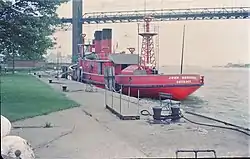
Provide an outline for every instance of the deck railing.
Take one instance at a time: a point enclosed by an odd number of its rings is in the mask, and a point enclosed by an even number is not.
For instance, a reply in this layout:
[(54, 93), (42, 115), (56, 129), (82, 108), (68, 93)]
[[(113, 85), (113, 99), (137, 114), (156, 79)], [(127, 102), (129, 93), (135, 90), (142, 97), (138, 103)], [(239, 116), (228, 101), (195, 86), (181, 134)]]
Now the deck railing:
[(140, 106), (139, 102), (140, 98), (139, 97), (140, 92), (138, 89), (138, 95), (136, 98), (130, 96), (130, 86), (128, 89), (128, 95), (126, 95), (122, 94), (124, 87), (121, 85), (119, 90), (117, 92), (115, 88), (112, 88), (113, 91), (110, 91), (106, 85), (105, 88), (105, 105), (107, 109), (108, 109), (122, 120), (132, 120), (139, 119), (140, 117), (140, 113), (139, 106)]

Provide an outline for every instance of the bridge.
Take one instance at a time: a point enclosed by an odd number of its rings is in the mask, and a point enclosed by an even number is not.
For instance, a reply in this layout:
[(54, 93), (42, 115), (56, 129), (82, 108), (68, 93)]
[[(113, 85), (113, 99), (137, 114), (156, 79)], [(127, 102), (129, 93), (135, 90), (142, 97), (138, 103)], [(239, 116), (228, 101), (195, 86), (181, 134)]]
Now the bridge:
[(250, 7), (234, 7), (228, 8), (230, 7), (218, 8), (201, 8), (179, 9), (172, 9), (150, 10), (127, 11), (105, 12), (99, 12), (87, 13), (83, 14), (83, 0), (73, 0), (72, 7), (73, 13), (72, 18), (63, 18), (61, 19), (63, 23), (72, 23), (72, 63), (77, 59), (78, 51), (78, 44), (81, 43), (82, 39), (83, 24), (93, 24), (116, 23), (123, 23), (138, 22), (142, 22), (145, 15), (149, 15), (154, 17), (153, 21), (170, 21), (193, 20), (211, 20), (234, 19), (250, 19)]
[[(85, 24), (92, 24), (115, 23), (121, 23), (138, 22), (142, 22), (145, 15), (149, 15), (153, 17), (154, 17), (153, 21), (170, 21), (193, 20), (211, 20), (234, 19), (250, 19), (250, 7), (230, 7), (232, 8), (226, 7), (228, 8), (205, 8), (183, 9), (172, 9), (152, 10), (148, 10), (128, 11), (106, 12), (101, 12), (85, 13), (79, 20), (80, 23)], [(63, 23), (72, 23), (72, 18), (63, 18), (61, 19)]]

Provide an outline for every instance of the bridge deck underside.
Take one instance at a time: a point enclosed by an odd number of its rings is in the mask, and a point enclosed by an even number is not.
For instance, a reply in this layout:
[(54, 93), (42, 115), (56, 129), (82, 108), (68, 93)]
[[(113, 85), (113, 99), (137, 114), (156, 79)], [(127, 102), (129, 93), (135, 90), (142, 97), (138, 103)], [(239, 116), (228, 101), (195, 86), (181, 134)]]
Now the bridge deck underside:
[[(232, 7), (234, 8), (207, 8), (185, 9), (173, 9), (155, 10), (151, 10), (143, 11), (145, 10), (133, 11), (101, 12), (85, 13), (81, 19), (79, 19), (80, 22), (84, 24), (108, 23), (120, 23), (137, 22), (141, 22), (145, 16), (145, 15), (149, 15), (153, 17), (154, 17), (154, 21), (169, 21), (192, 20), (209, 20), (232, 19), (250, 19), (250, 7), (238, 8)], [(65, 23), (72, 23), (72, 18), (62, 18), (62, 22)]]

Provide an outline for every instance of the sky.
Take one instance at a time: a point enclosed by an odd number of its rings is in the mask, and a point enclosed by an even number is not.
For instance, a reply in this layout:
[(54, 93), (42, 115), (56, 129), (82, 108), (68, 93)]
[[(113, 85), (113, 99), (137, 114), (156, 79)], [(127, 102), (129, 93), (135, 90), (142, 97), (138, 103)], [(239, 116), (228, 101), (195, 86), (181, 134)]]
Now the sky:
[[(188, 21), (166, 22), (159, 22), (152, 24), (155, 26), (160, 28), (159, 33), (160, 43), (159, 45), (160, 55), (159, 61), (160, 65), (179, 65), (180, 61), (182, 40), (182, 34), (183, 26), (186, 25), (186, 31), (184, 59), (185, 65), (193, 65), (206, 66), (227, 64), (228, 62), (239, 63), (250, 63), (250, 51), (249, 46), (250, 30), (250, 20), (217, 20), (213, 21)], [(149, 9), (185, 8), (210, 7), (250, 7), (250, 0), (170, 0), (146, 0), (146, 8)], [(92, 38), (92, 35), (95, 30), (105, 28), (113, 28), (113, 43), (118, 43), (118, 47), (117, 51), (121, 51), (126, 50), (127, 47), (134, 47), (138, 50), (137, 39), (137, 23), (130, 23), (126, 24), (100, 24), (84, 25), (84, 33), (86, 33), (88, 38)], [(94, 0), (84, 0), (84, 12), (132, 10), (144, 9), (145, 0)], [(71, 54), (72, 41), (71, 30), (66, 31), (57, 31), (54, 36), (57, 37), (58, 45), (62, 45), (60, 51), (63, 55)], [(57, 10), (60, 17), (71, 17), (72, 13), (71, 6), (71, 2), (63, 5)], [(56, 50), (51, 51), (56, 53)]]

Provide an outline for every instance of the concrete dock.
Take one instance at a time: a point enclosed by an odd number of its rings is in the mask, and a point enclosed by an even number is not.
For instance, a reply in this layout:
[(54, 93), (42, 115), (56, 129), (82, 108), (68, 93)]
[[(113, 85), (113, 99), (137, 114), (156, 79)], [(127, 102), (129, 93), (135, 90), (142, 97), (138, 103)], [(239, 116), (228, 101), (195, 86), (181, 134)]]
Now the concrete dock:
[[(175, 157), (175, 151), (179, 149), (213, 149), (217, 152), (217, 157), (234, 156), (249, 157), (249, 145), (250, 137), (239, 132), (224, 129), (202, 126), (183, 121), (177, 124), (148, 124), (149, 117), (143, 117), (139, 120), (121, 120), (105, 108), (105, 91), (101, 89), (96, 88), (94, 92), (85, 92), (86, 85), (78, 82), (61, 79), (57, 80), (52, 78), (56, 83), (49, 84), (48, 77), (41, 77), (40, 80), (48, 84), (57, 91), (62, 91), (62, 86), (67, 85), (69, 92), (63, 92), (67, 97), (79, 103), (81, 107), (61, 111), (42, 116), (36, 117), (13, 123), (14, 126), (26, 125), (44, 125), (45, 121), (51, 123), (56, 127), (48, 128), (18, 129), (11, 130), (13, 134), (17, 134), (30, 142), (35, 149), (37, 158), (49, 159), (66, 158), (82, 159), (86, 158), (97, 159), (102, 158), (106, 159), (113, 158), (159, 157), (171, 158)], [(136, 115), (138, 111), (138, 107), (136, 98), (129, 99), (131, 103), (127, 104), (126, 96), (122, 95), (123, 101), (122, 111), (128, 114)], [(185, 114), (188, 119), (198, 122), (214, 124), (219, 124), (200, 118)], [(118, 110), (117, 103), (120, 103), (119, 98), (113, 98), (113, 106)], [(212, 153), (202, 153), (199, 156), (213, 157)], [(192, 157), (195, 154), (189, 153), (180, 154), (180, 156)], [(139, 105), (139, 111), (145, 109), (149, 109), (149, 106), (143, 106)], [(111, 92), (108, 92), (107, 104), (111, 102), (110, 95)], [(119, 94), (114, 95), (119, 97)]]

